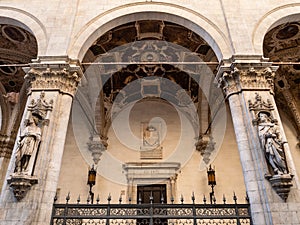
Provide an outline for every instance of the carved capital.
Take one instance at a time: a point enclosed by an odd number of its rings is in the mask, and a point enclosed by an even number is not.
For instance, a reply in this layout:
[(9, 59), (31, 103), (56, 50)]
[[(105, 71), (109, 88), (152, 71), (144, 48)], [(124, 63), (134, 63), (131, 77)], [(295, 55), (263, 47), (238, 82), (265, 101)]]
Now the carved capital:
[(29, 189), (30, 191), (31, 186), (38, 183), (38, 179), (36, 177), (27, 175), (14, 173), (11, 176), (7, 181), (10, 187), (13, 191), (15, 198), (19, 201), (25, 197), (25, 196)]
[(235, 69), (231, 71), (225, 71), (218, 80), (218, 86), (223, 89), (223, 90), (227, 97), (228, 96), (234, 93), (236, 93), (240, 91), (239, 82), (239, 72), (237, 68), (233, 68)]
[(217, 77), (219, 87), (221, 87), (227, 96), (236, 93), (240, 92), (244, 90), (267, 90), (273, 93), (274, 89), (274, 85), (275, 71), (279, 68), (276, 66), (272, 66), (271, 62), (268, 62), (268, 59), (265, 59), (259, 56), (234, 56), (230, 59), (225, 61), (220, 65), (219, 70)]
[(271, 67), (259, 68), (261, 67), (254, 68), (256, 67), (249, 67), (251, 68), (246, 68), (240, 69), (240, 73), (239, 75), (241, 88), (243, 89), (270, 90), (273, 94), (274, 88), (274, 82), (275, 72)]
[(35, 90), (57, 90), (63, 93), (69, 94), (73, 97), (77, 89), (78, 84), (83, 74), (78, 61), (72, 60), (68, 58), (58, 59), (40, 58), (34, 62), (30, 64), (30, 68), (26, 75), (25, 74), (25, 79), (29, 82), (30, 86), (30, 91)]

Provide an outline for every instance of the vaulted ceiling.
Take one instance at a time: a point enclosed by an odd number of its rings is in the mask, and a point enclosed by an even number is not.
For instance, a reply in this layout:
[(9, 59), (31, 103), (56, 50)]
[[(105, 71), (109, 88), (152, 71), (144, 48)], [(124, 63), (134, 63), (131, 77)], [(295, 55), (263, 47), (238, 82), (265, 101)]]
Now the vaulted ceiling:
[(276, 102), (280, 109), (285, 112), (291, 122), (298, 133), (299, 138), (300, 136), (300, 67), (300, 22), (293, 22), (280, 25), (274, 28), (267, 33), (264, 39), (264, 56), (268, 58), (273, 62), (279, 66), (279, 67), (276, 73), (275, 82), (275, 96)]
[[(188, 92), (193, 96), (197, 96), (198, 90), (198, 85), (193, 79), (189, 79), (189, 74), (194, 74), (196, 77), (197, 70), (192, 65), (188, 68), (181, 67), (167, 62), (193, 61), (212, 62), (216, 63), (208, 65), (213, 74), (216, 72), (217, 62), (217, 57), (209, 45), (198, 35), (192, 31), (182, 26), (169, 22), (157, 20), (144, 20), (124, 24), (109, 31), (97, 39), (91, 47), (83, 62), (94, 62), (101, 58), (100, 62), (143, 62), (160, 61), (164, 63), (157, 65), (148, 65), (141, 63), (131, 64), (121, 67), (111, 64), (103, 65), (104, 70), (102, 74), (105, 78), (104, 93), (107, 95), (121, 89), (130, 82), (139, 78), (153, 76), (163, 77), (175, 82)], [(279, 68), (277, 72), (275, 83), (275, 96), (277, 104), (284, 110), (300, 135), (300, 123), (299, 119), (300, 101), (300, 22), (294, 22), (276, 26), (266, 34), (263, 47), (265, 57), (278, 64)], [(0, 65), (4, 65), (11, 64), (11, 66), (0, 67), (0, 81), (6, 92), (19, 92), (24, 82), (24, 73), (21, 67), (13, 64), (25, 64), (37, 57), (37, 43), (34, 36), (28, 31), (22, 28), (6, 24), (0, 24)], [(185, 56), (178, 54), (184, 50)], [(110, 79), (111, 71), (114, 72)], [(85, 65), (85, 70), (89, 67)]]
[(20, 92), (22, 86), (24, 82), (24, 77), (25, 73), (20, 66), (15, 66), (12, 64), (26, 64), (31, 62), (31, 60), (37, 58), (37, 43), (35, 37), (31, 33), (26, 30), (22, 28), (10, 25), (4, 24), (0, 24), (0, 65), (4, 65), (11, 64), (11, 66), (4, 67), (0, 67), (0, 81), (4, 88), (7, 93), (12, 92)]

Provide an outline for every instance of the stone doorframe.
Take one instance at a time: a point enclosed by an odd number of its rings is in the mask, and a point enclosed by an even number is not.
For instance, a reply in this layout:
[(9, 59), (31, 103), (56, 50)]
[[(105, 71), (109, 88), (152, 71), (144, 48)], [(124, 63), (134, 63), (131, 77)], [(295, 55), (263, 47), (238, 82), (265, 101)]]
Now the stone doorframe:
[(176, 183), (177, 175), (179, 172), (181, 165), (177, 162), (128, 162), (123, 165), (124, 170), (127, 178), (128, 186), (127, 195), (128, 193), (127, 199), (131, 199), (132, 202), (137, 202), (136, 196), (137, 189), (137, 185), (158, 184), (166, 184), (167, 190), (167, 194), (166, 199), (174, 199), (176, 195)]

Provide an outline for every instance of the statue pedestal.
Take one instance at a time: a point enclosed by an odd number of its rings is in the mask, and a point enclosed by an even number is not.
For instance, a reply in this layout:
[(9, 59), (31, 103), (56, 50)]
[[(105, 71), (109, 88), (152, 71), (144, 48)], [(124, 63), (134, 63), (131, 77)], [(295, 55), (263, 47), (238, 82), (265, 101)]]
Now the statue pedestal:
[(27, 192), (31, 187), (33, 185), (38, 183), (38, 179), (34, 176), (32, 176), (20, 173), (15, 173), (11, 175), (11, 176), (7, 181), (10, 187), (13, 191), (15, 197), (18, 201), (25, 197), (25, 196)]
[(285, 174), (281, 175), (276, 175), (272, 176), (269, 180), (272, 186), (279, 196), (280, 196), (285, 202), (288, 197), (289, 192), (292, 185), (291, 181), (292, 181), (293, 176), (290, 174)]

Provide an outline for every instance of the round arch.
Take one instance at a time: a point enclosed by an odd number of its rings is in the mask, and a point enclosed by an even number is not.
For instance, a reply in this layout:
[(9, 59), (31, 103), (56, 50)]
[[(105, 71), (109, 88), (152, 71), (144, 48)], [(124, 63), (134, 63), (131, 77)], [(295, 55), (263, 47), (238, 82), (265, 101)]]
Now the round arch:
[(254, 47), (255, 53), (263, 55), (263, 42), (264, 38), (268, 31), (277, 26), (284, 23), (295, 21), (300, 19), (300, 3), (292, 3), (294, 4), (290, 4), (278, 7), (268, 12), (263, 16), (261, 18), (258, 22), (253, 31), (252, 36), (252, 42)]
[(46, 29), (42, 23), (35, 17), (29, 13), (20, 9), (9, 7), (1, 6), (0, 9), (0, 20), (8, 24), (18, 26), (32, 33), (35, 37), (37, 41), (38, 49), (38, 55), (43, 55), (46, 53), (47, 43), (47, 36)]
[[(219, 27), (207, 18), (196, 12), (186, 8), (172, 4), (164, 3), (135, 3), (115, 8), (99, 15), (89, 22), (75, 35), (74, 40), (69, 46), (68, 53), (71, 58), (77, 58), (81, 61), (89, 48), (95, 40), (106, 32), (115, 27), (120, 25), (138, 20), (163, 20), (179, 24), (188, 28), (199, 35), (211, 46), (219, 60), (230, 57), (232, 53), (229, 42), (226, 36)], [(170, 14), (170, 12), (176, 12), (176, 14)]]

